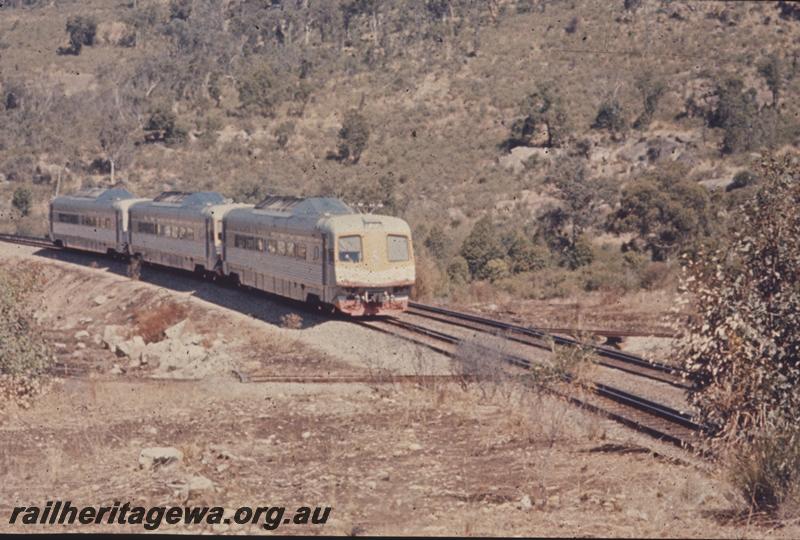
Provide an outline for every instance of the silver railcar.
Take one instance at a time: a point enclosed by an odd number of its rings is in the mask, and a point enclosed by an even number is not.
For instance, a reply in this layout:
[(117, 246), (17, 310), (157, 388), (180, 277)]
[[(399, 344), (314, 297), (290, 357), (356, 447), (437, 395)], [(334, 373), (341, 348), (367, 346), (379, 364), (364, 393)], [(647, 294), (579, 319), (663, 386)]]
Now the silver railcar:
[(174, 191), (163, 193), (151, 201), (137, 203), (130, 207), (130, 251), (132, 255), (150, 263), (199, 272), (209, 272), (221, 270), (222, 219), (227, 211), (243, 205), (232, 204), (220, 194), (213, 192), (199, 192), (191, 193)]
[(135, 203), (146, 200), (137, 198), (124, 188), (94, 188), (79, 192), (73, 195), (55, 197), (50, 204), (50, 238), (56, 245), (101, 253), (127, 253), (129, 240), (128, 208)]
[(223, 220), (223, 247), (224, 273), (251, 287), (298, 300), (331, 305), (343, 312), (355, 315), (390, 313), (406, 309), (410, 290), (415, 278), (409, 227), (403, 220), (394, 217), (358, 214), (338, 199), (282, 197), (269, 197), (253, 208), (241, 208), (230, 211)]

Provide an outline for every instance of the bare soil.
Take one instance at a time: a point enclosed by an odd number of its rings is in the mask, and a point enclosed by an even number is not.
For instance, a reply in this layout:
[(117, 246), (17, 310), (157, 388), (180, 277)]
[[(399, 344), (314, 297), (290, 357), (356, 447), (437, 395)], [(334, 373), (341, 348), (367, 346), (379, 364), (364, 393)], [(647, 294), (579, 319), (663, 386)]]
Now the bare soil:
[[(90, 372), (82, 377), (62, 377), (27, 410), (8, 404), (0, 415), (0, 515), (8, 516), (12, 507), (65, 498), (76, 504), (104, 505), (120, 500), (147, 505), (207, 504), (235, 508), (240, 505), (333, 506), (331, 518), (324, 527), (283, 526), (278, 533), (570, 536), (685, 537), (799, 537), (800, 528), (792, 524), (780, 529), (728, 519), (734, 507), (728, 486), (705, 463), (552, 398), (522, 391), (512, 385), (378, 384), (243, 383), (226, 371), (208, 373), (200, 380), (152, 379), (145, 368), (112, 376), (110, 366), (124, 361), (101, 347), (76, 348), (74, 335), (66, 345), (73, 350), (63, 361), (85, 362)], [(257, 359), (261, 370), (323, 375), (334, 373), (369, 373), (374, 358), (386, 369), (436, 372), (445, 360), (429, 351), (419, 352), (388, 337), (378, 345), (370, 333), (346, 332), (341, 325), (302, 312), (303, 330), (279, 329), (279, 316), (296, 309), (245, 292), (215, 287), (183, 274), (145, 269), (142, 282), (132, 282), (117, 273), (114, 263), (96, 258), (99, 268), (90, 268), (91, 257), (70, 254), (36, 253), (36, 249), (0, 244), (0, 262), (17, 265), (44, 264), (48, 278), (42, 285), (39, 318), (55, 330), (99, 332), (104, 324), (121, 324), (141, 306), (174, 303), (184, 308), (194, 329), (231, 354), (240, 368)], [(137, 464), (141, 449), (154, 446), (173, 446), (183, 451), (184, 459), (174, 466), (147, 471)], [(162, 526), (161, 532), (264, 532), (259, 526)], [(180, 486), (193, 474), (212, 480), (212, 490), (187, 496)], [(141, 528), (99, 525), (79, 529), (85, 532), (139, 532)], [(11, 526), (2, 518), (0, 532), (54, 532), (53, 528)], [(314, 347), (313, 340), (347, 341), (347, 358), (340, 358), (331, 344)], [(108, 299), (99, 306), (92, 299), (101, 293)]]

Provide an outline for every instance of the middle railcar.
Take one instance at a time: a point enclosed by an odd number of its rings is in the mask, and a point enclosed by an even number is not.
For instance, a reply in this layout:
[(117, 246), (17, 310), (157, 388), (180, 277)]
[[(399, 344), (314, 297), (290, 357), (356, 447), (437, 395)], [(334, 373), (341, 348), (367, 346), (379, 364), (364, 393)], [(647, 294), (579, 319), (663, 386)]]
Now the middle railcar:
[(217, 192), (199, 192), (191, 193), (174, 191), (163, 193), (151, 201), (136, 203), (130, 207), (130, 254), (144, 261), (169, 267), (201, 272), (221, 271), (222, 217), (231, 209), (247, 205), (233, 204)]

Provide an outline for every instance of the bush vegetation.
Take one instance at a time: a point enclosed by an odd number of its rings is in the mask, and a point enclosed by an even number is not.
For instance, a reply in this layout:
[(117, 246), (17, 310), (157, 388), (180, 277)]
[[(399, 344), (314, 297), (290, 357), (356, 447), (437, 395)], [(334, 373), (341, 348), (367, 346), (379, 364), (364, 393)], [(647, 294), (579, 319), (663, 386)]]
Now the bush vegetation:
[(26, 300), (39, 277), (38, 270), (18, 271), (10, 271), (4, 267), (0, 269), (0, 398), (15, 400), (22, 405), (28, 404), (30, 399), (41, 389), (39, 378), (46, 373), (53, 360), (52, 354), (37, 328), (31, 313), (27, 307)]
[(730, 470), (745, 499), (752, 509), (774, 511), (798, 491), (800, 476), (800, 394), (797, 390), (800, 384), (800, 215), (797, 211), (800, 204), (800, 167), (795, 160), (770, 158), (763, 162), (758, 173), (762, 184), (755, 195), (742, 206), (733, 238), (718, 251), (698, 254), (688, 260), (688, 276), (684, 284), (692, 315), (685, 323), (686, 331), (679, 353), (696, 386), (690, 393), (690, 401), (698, 409), (700, 420), (712, 428), (713, 443), (728, 453)]

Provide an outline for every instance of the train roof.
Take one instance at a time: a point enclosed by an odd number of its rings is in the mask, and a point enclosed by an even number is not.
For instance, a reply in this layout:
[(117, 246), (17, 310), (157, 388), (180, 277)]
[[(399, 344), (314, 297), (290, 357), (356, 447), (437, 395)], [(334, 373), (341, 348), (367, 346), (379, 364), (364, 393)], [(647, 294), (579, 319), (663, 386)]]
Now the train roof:
[(90, 188), (79, 191), (73, 194), (63, 195), (56, 197), (52, 200), (52, 204), (55, 208), (63, 210), (89, 210), (98, 208), (109, 209), (121, 201), (126, 201), (137, 200), (137, 197), (126, 189), (119, 187), (113, 187), (111, 188)]
[(320, 217), (328, 215), (354, 214), (353, 209), (337, 198), (315, 197), (306, 198), (287, 196), (277, 196), (273, 195), (267, 197), (255, 206), (254, 212), (282, 217), (298, 216), (313, 216)]
[(169, 205), (181, 207), (190, 207), (205, 206), (221, 204), (228, 202), (226, 198), (217, 192), (194, 192), (172, 191), (165, 191), (153, 199), (153, 204), (164, 205)]
[(288, 231), (302, 231), (317, 230), (334, 232), (344, 230), (359, 230), (376, 227), (405, 234), (408, 226), (402, 219), (389, 216), (358, 213), (339, 199), (317, 197), (307, 198), (270, 196), (254, 207), (233, 209), (226, 216), (227, 224), (239, 231), (249, 231), (254, 232), (264, 227)]
[(63, 195), (55, 198), (64, 200), (69, 199), (78, 199), (88, 201), (92, 201), (100, 203), (105, 202), (112, 202), (118, 200), (122, 200), (135, 198), (137, 197), (127, 190), (119, 187), (107, 188), (98, 187), (85, 189), (69, 195)]
[(154, 199), (137, 203), (131, 206), (131, 212), (136, 213), (138, 217), (145, 216), (157, 218), (181, 217), (198, 219), (202, 216), (213, 215), (215, 210), (230, 204), (230, 200), (216, 192), (193, 192), (167, 191), (159, 195)]
[(316, 228), (320, 221), (332, 216), (354, 214), (353, 210), (342, 201), (334, 198), (316, 197), (305, 198), (297, 197), (272, 195), (267, 197), (253, 207), (234, 209), (226, 217), (229, 224), (239, 227), (249, 228), (253, 226), (265, 226), (276, 229), (305, 231)]

